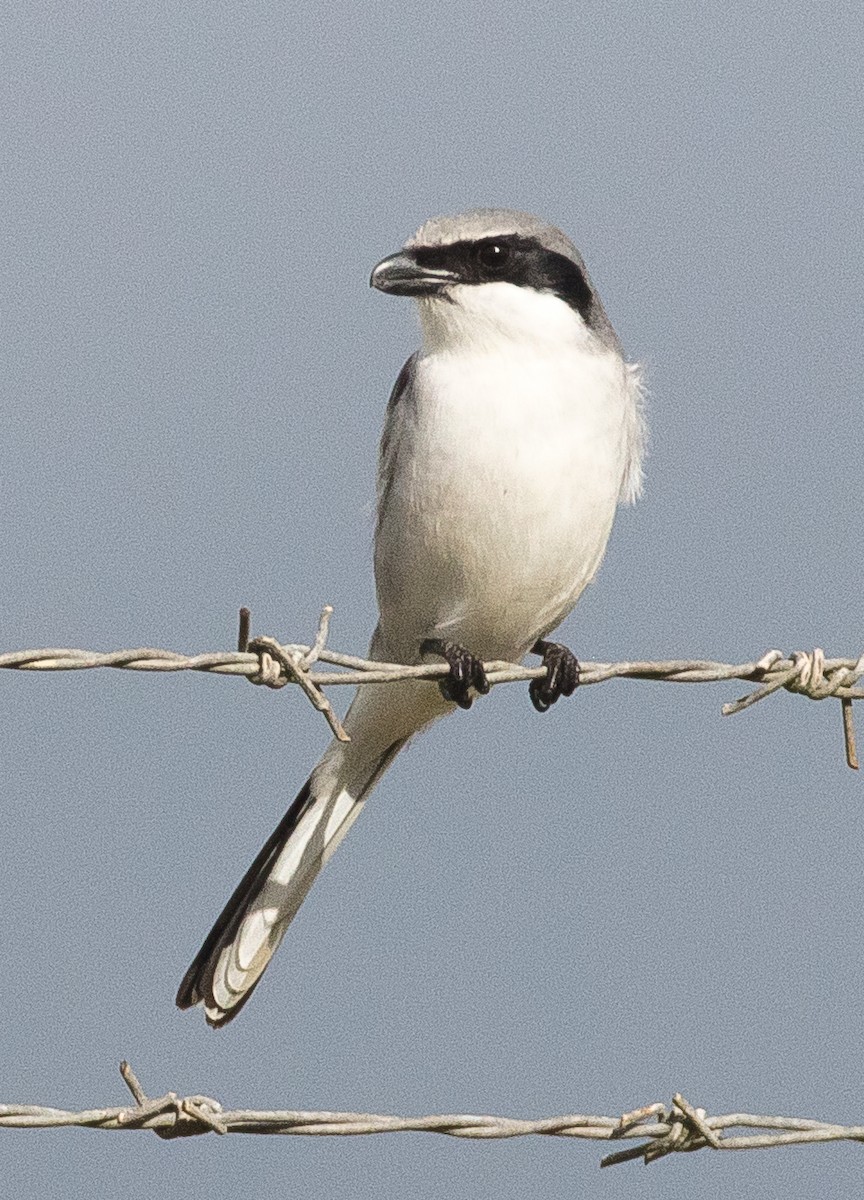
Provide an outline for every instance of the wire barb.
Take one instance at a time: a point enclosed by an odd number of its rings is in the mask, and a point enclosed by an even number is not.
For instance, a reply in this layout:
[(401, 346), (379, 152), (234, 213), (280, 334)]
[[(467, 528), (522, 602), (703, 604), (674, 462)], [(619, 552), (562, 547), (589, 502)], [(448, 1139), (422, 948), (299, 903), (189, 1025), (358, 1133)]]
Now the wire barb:
[(130, 1064), (126, 1059), (120, 1062), (120, 1074), (133, 1096), (138, 1106), (141, 1107), (147, 1103), (146, 1095)]
[(249, 608), (244, 606), (240, 608), (239, 613), (237, 649), (239, 653), (247, 653), (250, 633), (251, 613)]
[(278, 689), (291, 682), (297, 683), (317, 711), (322, 712), (336, 738), (343, 743), (351, 741), (329, 701), (319, 687), (310, 679), (309, 669), (324, 651), (329, 631), (329, 624), (333, 609), (329, 604), (321, 612), (318, 629), (314, 643), (305, 653), (298, 653), (297, 647), (283, 647), (272, 637), (258, 637), (249, 642), (248, 632), (251, 615), (249, 609), (240, 609), (240, 637), (246, 636), (246, 650), (259, 655), (259, 671), (250, 677), (250, 682)]
[(769, 651), (757, 665), (762, 668), (763, 677), (768, 671), (784, 669), (771, 681), (736, 702), (722, 706), (723, 715), (734, 715), (781, 689), (816, 700), (832, 697), (840, 697), (846, 760), (850, 768), (858, 770), (852, 699), (862, 693), (854, 687), (864, 672), (864, 653), (852, 665), (851, 660), (827, 662), (822, 648), (816, 648), (811, 652), (797, 651), (792, 653), (787, 670), (780, 651)]
[[(153, 1128), (157, 1135), (165, 1139), (184, 1136), (194, 1136), (207, 1131), (223, 1134), (228, 1133), (228, 1128), (220, 1118), (221, 1106), (217, 1101), (205, 1096), (193, 1096), (180, 1099), (173, 1091), (160, 1098), (149, 1101), (128, 1061), (124, 1060), (120, 1065), (120, 1074), (132, 1093), (136, 1103), (136, 1108), (120, 1110), (116, 1115), (117, 1128)], [(167, 1116), (171, 1118), (169, 1124), (156, 1124), (152, 1119)]]
[(847, 764), (851, 769), (858, 770), (859, 766), (856, 744), (852, 700), (844, 696), (841, 700), (841, 706), (843, 722), (844, 742)]

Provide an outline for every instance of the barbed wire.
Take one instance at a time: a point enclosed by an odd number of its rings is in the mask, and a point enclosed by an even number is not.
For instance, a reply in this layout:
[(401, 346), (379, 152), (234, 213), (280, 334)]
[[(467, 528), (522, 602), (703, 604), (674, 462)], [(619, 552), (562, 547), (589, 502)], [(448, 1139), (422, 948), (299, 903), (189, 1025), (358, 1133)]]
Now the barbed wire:
[[(445, 663), (403, 664), (377, 661), (331, 651), (327, 646), (332, 606), (324, 607), (313, 644), (280, 643), (269, 636), (249, 640), (249, 609), (241, 609), (238, 649), (191, 655), (155, 648), (137, 648), (102, 652), (65, 648), (22, 650), (0, 654), (0, 669), (40, 672), (109, 668), (154, 673), (191, 671), (243, 677), (276, 689), (295, 682), (341, 740), (350, 740), (323, 690), (332, 686), (386, 684), (412, 679), (436, 681), (447, 675), (449, 668)], [(580, 688), (617, 679), (646, 680), (670, 683), (715, 683), (736, 679), (757, 684), (757, 688), (738, 700), (722, 705), (722, 715), (735, 715), (782, 689), (817, 701), (832, 697), (840, 700), (847, 765), (858, 770), (851, 701), (864, 698), (864, 687), (856, 687), (864, 672), (864, 656), (828, 659), (819, 648), (785, 655), (774, 648), (752, 661), (735, 664), (706, 660), (626, 661), (611, 663), (580, 661)], [(512, 682), (526, 682), (544, 677), (546, 670), (497, 660), (483, 663), (490, 686)], [(312, 670), (314, 664), (325, 664), (338, 670)]]
[[(465, 1139), (489, 1140), (538, 1135), (599, 1141), (637, 1140), (640, 1144), (606, 1155), (600, 1162), (602, 1168), (641, 1158), (646, 1165), (670, 1154), (706, 1149), (739, 1150), (842, 1141), (864, 1141), (864, 1126), (847, 1126), (805, 1118), (735, 1113), (711, 1117), (676, 1093), (669, 1107), (660, 1102), (642, 1106), (619, 1116), (573, 1114), (534, 1119), (495, 1116), (441, 1114), (413, 1117), (331, 1111), (265, 1110), (226, 1110), (214, 1098), (198, 1095), (183, 1097), (172, 1091), (157, 1099), (148, 1099), (131, 1067), (124, 1060), (119, 1069), (135, 1100), (135, 1105), (73, 1111), (34, 1105), (0, 1104), (0, 1128), (35, 1129), (77, 1127), (113, 1130), (151, 1130), (164, 1139), (202, 1135), (235, 1133), (319, 1136), (354, 1136), (398, 1132), (426, 1132)], [(764, 1132), (729, 1136), (727, 1130), (744, 1127)]]

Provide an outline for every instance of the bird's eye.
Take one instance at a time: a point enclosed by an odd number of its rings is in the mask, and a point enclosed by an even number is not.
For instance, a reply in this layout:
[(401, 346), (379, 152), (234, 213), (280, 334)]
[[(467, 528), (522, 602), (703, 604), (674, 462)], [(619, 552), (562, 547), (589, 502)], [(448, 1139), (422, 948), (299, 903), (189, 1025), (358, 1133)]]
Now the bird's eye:
[(510, 249), (506, 244), (491, 242), (485, 242), (476, 247), (475, 252), (476, 261), (484, 271), (491, 273), (500, 273), (506, 266), (510, 258)]

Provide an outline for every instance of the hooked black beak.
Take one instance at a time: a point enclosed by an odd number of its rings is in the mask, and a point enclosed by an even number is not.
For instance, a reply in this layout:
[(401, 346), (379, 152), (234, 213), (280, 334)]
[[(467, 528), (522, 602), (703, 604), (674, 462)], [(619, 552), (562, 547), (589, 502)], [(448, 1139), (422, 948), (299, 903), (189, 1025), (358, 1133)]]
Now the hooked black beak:
[(369, 285), (385, 293), (410, 296), (428, 296), (438, 294), (449, 284), (457, 282), (458, 278), (453, 272), (420, 266), (410, 251), (401, 251), (384, 259), (373, 269)]

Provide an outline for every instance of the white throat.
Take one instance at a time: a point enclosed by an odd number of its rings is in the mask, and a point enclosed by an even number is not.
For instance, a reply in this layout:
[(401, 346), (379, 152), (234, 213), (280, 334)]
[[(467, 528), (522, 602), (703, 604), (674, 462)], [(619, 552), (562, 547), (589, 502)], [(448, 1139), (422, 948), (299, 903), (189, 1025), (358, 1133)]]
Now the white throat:
[(417, 301), (425, 353), (494, 352), (559, 352), (563, 349), (606, 350), (585, 324), (578, 312), (557, 296), (505, 282), (495, 282), (476, 285), (454, 285), (445, 295), (423, 298)]

